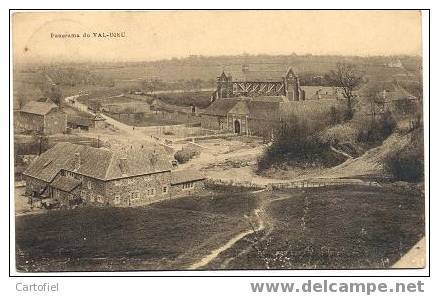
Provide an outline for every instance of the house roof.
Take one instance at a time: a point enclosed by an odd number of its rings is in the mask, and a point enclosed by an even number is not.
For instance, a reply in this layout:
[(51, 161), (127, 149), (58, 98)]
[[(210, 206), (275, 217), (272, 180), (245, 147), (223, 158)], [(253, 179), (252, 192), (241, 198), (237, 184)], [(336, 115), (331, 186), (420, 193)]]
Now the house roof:
[(70, 192), (80, 185), (82, 183), (81, 180), (78, 180), (74, 178), (65, 176), (58, 176), (51, 182), (50, 186), (55, 188), (66, 192)]
[(40, 98), (36, 101), (40, 102), (43, 102), (48, 103), (55, 104), (51, 99), (46, 97), (41, 97), (43, 98)]
[(58, 107), (57, 105), (52, 102), (53, 103), (34, 101), (32, 101), (28, 103), (21, 109), (21, 112), (29, 113), (34, 114), (41, 115), (45, 115), (47, 114), (54, 109)]
[(234, 98), (225, 98), (227, 99), (221, 98), (223, 99), (218, 99), (216, 100), (205, 109), (199, 113), (203, 114), (219, 116), (226, 116), (229, 111), (234, 107), (239, 100)]
[(87, 126), (87, 127), (91, 125), (91, 124), (94, 119), (89, 118), (80, 116), (68, 115), (67, 118), (67, 122), (70, 123), (77, 124), (75, 125)]
[(341, 98), (342, 97), (340, 89), (336, 87), (320, 86), (301, 86), (301, 89), (305, 91), (305, 96), (306, 100), (318, 99), (325, 98), (331, 98), (335, 99), (339, 97)]
[(238, 101), (235, 105), (235, 106), (230, 109), (228, 113), (241, 114), (248, 115), (250, 112), (246, 102), (244, 101)]
[[(149, 174), (171, 170), (172, 166), (161, 147), (136, 149), (129, 149), (122, 151), (113, 151), (101, 148), (97, 148), (69, 143), (59, 143), (34, 160), (23, 174), (32, 177), (48, 182), (52, 181), (61, 169), (69, 171), (74, 171), (79, 174), (102, 180), (108, 180), (133, 176), (138, 175)], [(76, 165), (78, 152), (80, 164), (78, 169)], [(121, 159), (125, 159), (122, 166)]]
[(104, 119), (100, 114), (96, 114), (94, 118), (93, 117), (93, 121), (105, 121), (105, 117)]
[(191, 170), (183, 170), (179, 171), (172, 171), (171, 176), (171, 185), (176, 185), (184, 183), (197, 181), (204, 180), (205, 178), (202, 174), (197, 171)]

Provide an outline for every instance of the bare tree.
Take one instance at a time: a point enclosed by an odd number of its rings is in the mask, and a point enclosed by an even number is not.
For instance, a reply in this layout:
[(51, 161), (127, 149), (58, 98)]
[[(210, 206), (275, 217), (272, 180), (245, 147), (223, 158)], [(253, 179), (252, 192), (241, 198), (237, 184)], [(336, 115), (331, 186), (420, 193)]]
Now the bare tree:
[(327, 80), (331, 82), (335, 86), (341, 88), (342, 93), (343, 97), (347, 100), (347, 111), (345, 116), (345, 120), (349, 120), (352, 119), (354, 112), (353, 108), (355, 95), (354, 94), (354, 90), (358, 89), (360, 85), (364, 82), (364, 73), (358, 69), (356, 65), (348, 63), (338, 63), (335, 70), (331, 70), (327, 76)]

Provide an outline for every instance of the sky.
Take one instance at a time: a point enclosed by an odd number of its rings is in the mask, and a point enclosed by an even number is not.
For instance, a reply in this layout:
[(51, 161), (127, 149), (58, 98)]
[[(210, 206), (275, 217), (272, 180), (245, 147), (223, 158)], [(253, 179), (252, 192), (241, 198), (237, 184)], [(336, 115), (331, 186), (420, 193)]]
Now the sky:
[[(421, 55), (421, 13), (417, 11), (137, 11), (133, 12), (115, 11), (66, 11), (62, 12), (16, 12), (12, 18), (14, 62), (73, 62), (92, 61), (96, 62), (117, 61), (146, 61), (185, 57), (191, 55), (203, 55), (207, 56), (249, 54), (306, 54), (323, 55), (327, 54), (368, 56), (379, 55)], [(93, 33), (100, 33), (105, 35), (110, 32), (118, 32), (126, 34), (120, 38), (94, 37)], [(53, 34), (77, 34), (81, 37), (69, 38), (54, 38)], [(84, 38), (84, 33), (91, 36)]]

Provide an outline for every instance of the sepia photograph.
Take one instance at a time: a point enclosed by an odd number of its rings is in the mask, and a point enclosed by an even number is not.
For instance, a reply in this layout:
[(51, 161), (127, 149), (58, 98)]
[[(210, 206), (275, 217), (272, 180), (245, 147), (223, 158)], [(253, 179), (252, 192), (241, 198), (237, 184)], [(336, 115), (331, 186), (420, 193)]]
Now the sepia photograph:
[(291, 270), (363, 270), (424, 269), (426, 265), (426, 211), (424, 147), (424, 124), (429, 124), (423, 109), (428, 100), (423, 94), (423, 14), (418, 10), (105, 10), (14, 11), (11, 15), (11, 140), (13, 144), (10, 200), (15, 216), (12, 253), (15, 258), (15, 271), (21, 274), (72, 272)]

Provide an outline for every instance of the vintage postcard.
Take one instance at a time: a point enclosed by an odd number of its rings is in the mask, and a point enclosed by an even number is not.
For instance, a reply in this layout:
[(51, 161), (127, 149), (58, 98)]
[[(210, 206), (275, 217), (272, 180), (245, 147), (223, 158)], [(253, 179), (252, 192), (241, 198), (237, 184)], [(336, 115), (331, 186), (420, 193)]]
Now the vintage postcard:
[(424, 126), (423, 104), (428, 103), (423, 96), (422, 15), (420, 11), (308, 11), (211, 10), (206, 11), (16, 11), (11, 15), (13, 73), (11, 94), (13, 98), (14, 185), (12, 198), (15, 209), (15, 264), (17, 272), (195, 270), (284, 270), (424, 268), (426, 264)]

